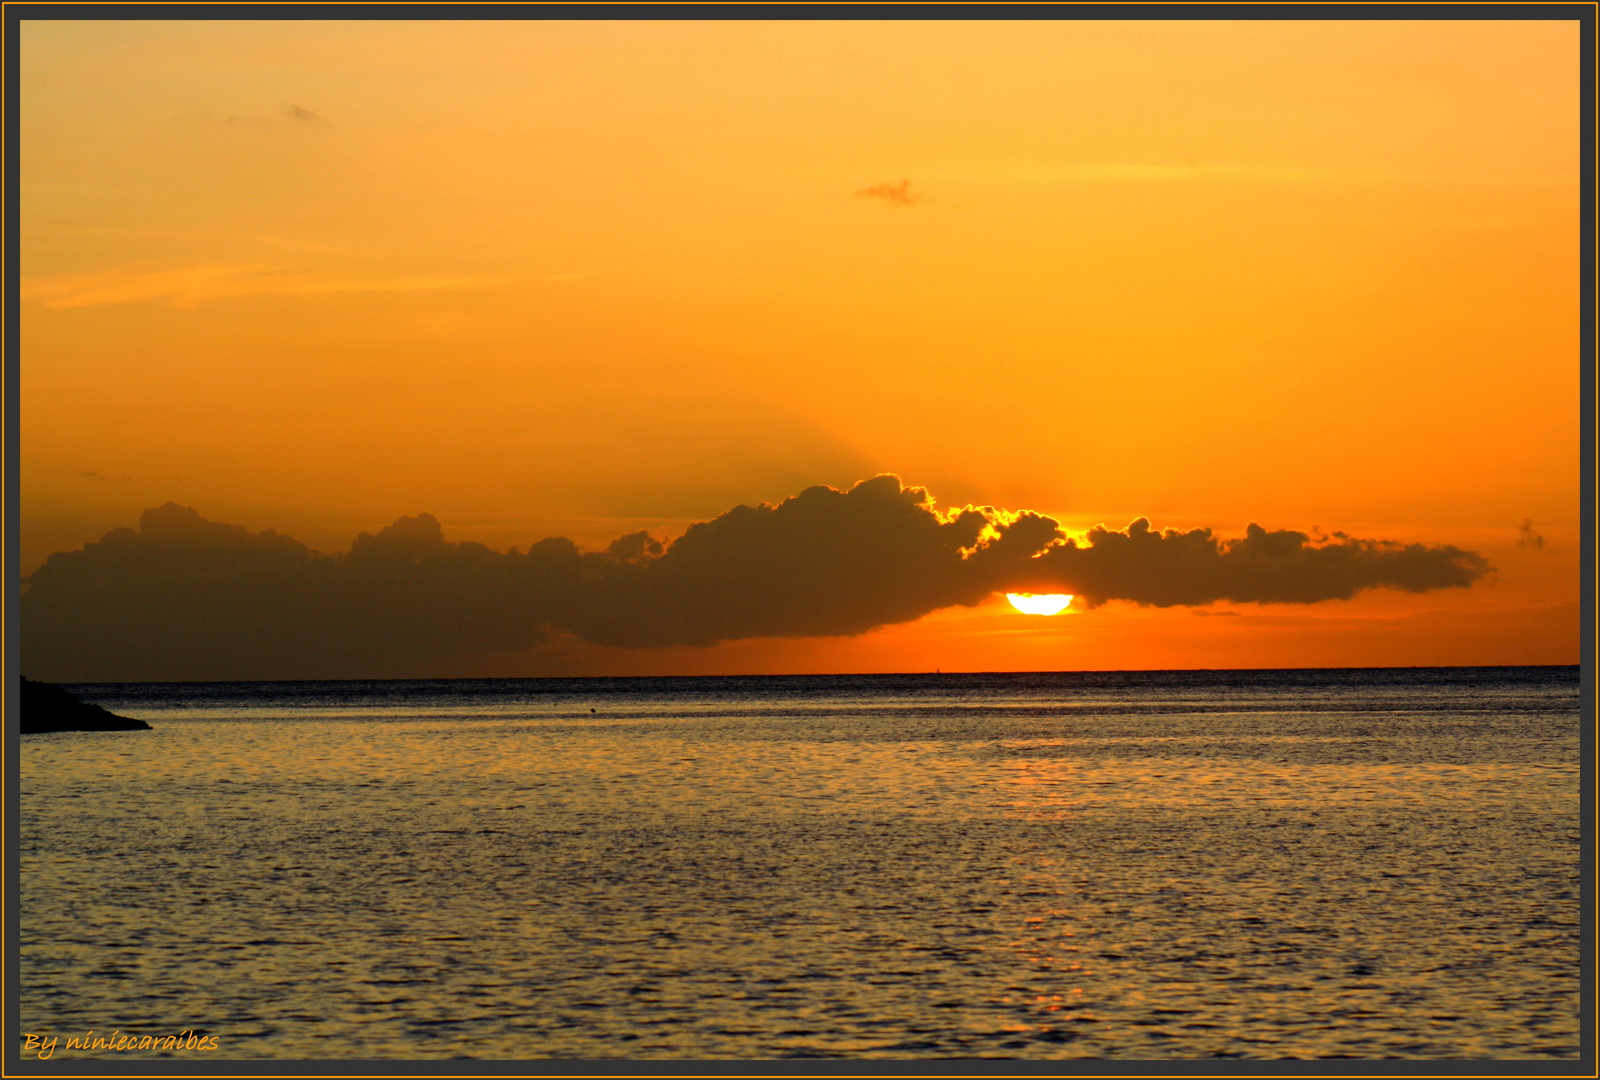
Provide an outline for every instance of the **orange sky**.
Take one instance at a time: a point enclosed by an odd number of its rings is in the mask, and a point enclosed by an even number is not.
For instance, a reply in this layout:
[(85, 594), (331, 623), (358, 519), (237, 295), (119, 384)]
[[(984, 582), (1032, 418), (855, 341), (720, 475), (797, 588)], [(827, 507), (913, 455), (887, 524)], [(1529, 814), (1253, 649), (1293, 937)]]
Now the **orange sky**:
[[(949, 504), (982, 503), (1051, 513), (1073, 530), (1147, 516), (1158, 526), (1321, 529), (1479, 550), (1498, 570), (1487, 585), (1418, 595), (1378, 591), (1315, 605), (1242, 605), (1235, 616), (1124, 605), (1040, 619), (991, 603), (856, 637), (633, 651), (581, 646), (476, 662), (490, 674), (1115, 668), (1578, 662), (1579, 35), (1577, 22), (57, 23), (25, 20), (22, 35), (21, 570), (173, 500), (252, 531), (270, 527), (331, 552), (407, 513), (433, 512), (449, 537), (503, 548), (561, 534), (593, 547), (641, 527), (665, 538), (730, 508), (893, 471)], [(907, 201), (855, 193), (907, 179)], [(1522, 519), (1531, 519), (1544, 546), (1517, 546)]]

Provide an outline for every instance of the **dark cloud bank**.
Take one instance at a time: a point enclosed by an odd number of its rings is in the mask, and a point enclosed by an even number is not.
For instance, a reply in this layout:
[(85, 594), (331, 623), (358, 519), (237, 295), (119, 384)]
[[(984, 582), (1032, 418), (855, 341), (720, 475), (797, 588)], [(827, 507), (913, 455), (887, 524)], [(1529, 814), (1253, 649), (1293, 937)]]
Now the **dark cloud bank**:
[(1142, 518), (1120, 532), (1098, 526), (1078, 545), (1045, 516), (981, 507), (939, 512), (926, 492), (885, 474), (844, 492), (816, 486), (775, 506), (740, 506), (664, 545), (643, 532), (620, 538), (603, 551), (586, 553), (559, 537), (503, 554), (472, 542), (448, 543), (431, 514), (402, 518), (374, 535), (360, 534), (347, 554), (322, 555), (285, 536), (206, 521), (196, 511), (170, 503), (142, 514), (139, 530), (118, 529), (78, 551), (56, 554), (26, 581), (21, 610), (23, 671), (32, 678), (61, 682), (406, 676), (444, 671), (453, 658), (523, 649), (564, 635), (612, 647), (707, 645), (740, 637), (854, 634), (954, 605), (974, 605), (1000, 590), (1072, 592), (1090, 607), (1117, 599), (1158, 606), (1207, 604), (1214, 601), (1311, 603), (1381, 586), (1412, 591), (1468, 586), (1489, 572), (1483, 557), (1457, 548), (1333, 537), (1316, 542), (1303, 533), (1250, 526), (1244, 538), (1223, 540), (1207, 529), (1157, 532)]

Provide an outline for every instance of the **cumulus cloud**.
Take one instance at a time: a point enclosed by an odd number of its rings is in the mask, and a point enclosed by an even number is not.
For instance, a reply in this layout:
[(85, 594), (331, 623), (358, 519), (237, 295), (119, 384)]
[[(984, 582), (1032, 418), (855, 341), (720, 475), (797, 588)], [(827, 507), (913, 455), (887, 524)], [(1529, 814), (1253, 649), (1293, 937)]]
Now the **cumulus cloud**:
[(903, 179), (896, 183), (882, 183), (858, 190), (853, 194), (858, 197), (879, 198), (887, 204), (909, 208), (927, 197), (921, 193), (912, 193), (909, 179)]
[(1081, 545), (1071, 540), (1046, 550), (1037, 561), (1036, 578), (1082, 597), (1093, 607), (1115, 598), (1153, 606), (1200, 605), (1219, 600), (1262, 603), (1310, 603), (1330, 599), (1347, 599), (1366, 588), (1385, 587), (1414, 592), (1469, 585), (1489, 571), (1482, 556), (1454, 547), (1356, 539), (1335, 532), (1330, 540), (1315, 544), (1307, 534), (1290, 530), (1269, 531), (1254, 523), (1243, 538), (1223, 540), (1207, 529), (1157, 531), (1142, 517), (1120, 532), (1096, 526)]
[(1251, 526), (1243, 538), (1223, 540), (1205, 529), (1157, 532), (1142, 518), (1120, 532), (1101, 526), (1076, 542), (1046, 515), (973, 506), (941, 511), (926, 491), (884, 474), (845, 491), (815, 486), (776, 505), (742, 506), (692, 527), (670, 543), (640, 532), (588, 553), (563, 537), (543, 540), (521, 553), (447, 541), (437, 519), (422, 513), (357, 537), (346, 554), (322, 555), (285, 536), (212, 522), (174, 503), (143, 513), (138, 530), (118, 529), (77, 551), (55, 554), (27, 580), (22, 601), (22, 664), (30, 677), (56, 681), (377, 677), (448, 673), (452, 659), (528, 648), (562, 635), (620, 647), (703, 645), (748, 637), (847, 635), (918, 618), (941, 607), (977, 604), (998, 591), (1073, 591), (1091, 607), (1115, 599), (1165, 606), (1233, 602), (1315, 602), (1381, 586), (1416, 591), (1469, 585), (1489, 570), (1481, 556), (1456, 548), (1334, 537), (1314, 542), (1304, 533)]

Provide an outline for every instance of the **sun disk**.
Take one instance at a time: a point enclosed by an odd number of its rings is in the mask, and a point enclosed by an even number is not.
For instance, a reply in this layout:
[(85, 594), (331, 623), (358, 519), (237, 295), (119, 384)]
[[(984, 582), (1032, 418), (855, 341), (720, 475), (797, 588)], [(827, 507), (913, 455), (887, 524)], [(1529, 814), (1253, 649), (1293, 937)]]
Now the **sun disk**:
[(1055, 615), (1066, 609), (1074, 597), (1070, 594), (1051, 594), (1007, 593), (1007, 598), (1014, 608), (1023, 613), (1041, 615)]

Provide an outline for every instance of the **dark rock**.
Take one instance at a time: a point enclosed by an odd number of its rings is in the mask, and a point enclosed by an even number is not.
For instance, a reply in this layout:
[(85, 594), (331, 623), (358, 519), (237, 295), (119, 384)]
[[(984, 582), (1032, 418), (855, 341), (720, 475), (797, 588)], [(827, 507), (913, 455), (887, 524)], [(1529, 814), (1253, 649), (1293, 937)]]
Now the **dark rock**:
[(140, 720), (118, 716), (97, 705), (84, 703), (58, 685), (31, 681), (24, 676), (21, 680), (20, 729), (22, 734), (64, 731), (101, 731), (148, 730), (151, 726)]

